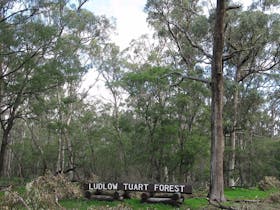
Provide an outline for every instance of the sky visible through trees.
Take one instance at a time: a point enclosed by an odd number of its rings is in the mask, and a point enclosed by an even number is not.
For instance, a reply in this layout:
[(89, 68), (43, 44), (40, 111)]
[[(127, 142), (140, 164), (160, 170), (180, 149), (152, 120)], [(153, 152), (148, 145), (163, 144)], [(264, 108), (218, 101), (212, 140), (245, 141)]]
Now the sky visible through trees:
[[(112, 39), (122, 50), (128, 47), (130, 42), (134, 39), (138, 39), (142, 34), (147, 34), (151, 42), (153, 42), (153, 37), (154, 29), (148, 25), (147, 20), (147, 15), (144, 11), (146, 0), (91, 0), (86, 3), (86, 8), (92, 11), (98, 15), (104, 15), (109, 18), (113, 18), (116, 23), (116, 32), (110, 35)], [(106, 100), (110, 99), (110, 94), (104, 86), (104, 84), (100, 79), (97, 83), (95, 79), (99, 75), (94, 71), (89, 71), (87, 75), (85, 75), (85, 81), (82, 87), (86, 89), (93, 85), (91, 89), (90, 93), (96, 97), (102, 100)], [(209, 8), (214, 8), (216, 3), (214, 0), (206, 2), (208, 9), (205, 9), (205, 13), (209, 12)], [(239, 1), (233, 1), (242, 4), (245, 8), (250, 4), (251, 0), (243, 0)], [(96, 93), (101, 93), (97, 97)]]

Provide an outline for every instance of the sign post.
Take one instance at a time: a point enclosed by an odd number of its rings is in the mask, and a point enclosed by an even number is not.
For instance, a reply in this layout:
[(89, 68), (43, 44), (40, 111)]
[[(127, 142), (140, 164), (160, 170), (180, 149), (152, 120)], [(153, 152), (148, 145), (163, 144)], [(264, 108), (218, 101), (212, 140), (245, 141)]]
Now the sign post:
[[(141, 202), (152, 203), (162, 203), (169, 204), (175, 206), (180, 206), (184, 201), (184, 196), (181, 194), (192, 194), (192, 189), (191, 185), (177, 184), (158, 184), (160, 183), (155, 184), (137, 183), (106, 183), (100, 182), (98, 183), (90, 183), (85, 185), (85, 197), (91, 199), (107, 201), (122, 200), (126, 198), (130, 198), (129, 193), (135, 191), (142, 192), (141, 198)], [(155, 194), (158, 193), (158, 195)]]
[(174, 193), (191, 194), (192, 192), (192, 188), (190, 185), (178, 184), (153, 184), (133, 183), (89, 183), (87, 189), (91, 191), (98, 190), (102, 191), (103, 190), (113, 190), (118, 191), (116, 190), (131, 191), (149, 192), (162, 193)]

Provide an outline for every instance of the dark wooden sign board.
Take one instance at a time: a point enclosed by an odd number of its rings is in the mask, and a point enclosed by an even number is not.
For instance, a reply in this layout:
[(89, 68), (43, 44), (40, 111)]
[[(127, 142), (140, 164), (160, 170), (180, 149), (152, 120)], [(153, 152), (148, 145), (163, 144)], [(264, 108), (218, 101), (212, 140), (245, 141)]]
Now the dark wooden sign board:
[(111, 190), (116, 191), (120, 190), (127, 191), (138, 191), (147, 192), (168, 193), (175, 193), (192, 194), (192, 189), (191, 185), (177, 184), (152, 184), (132, 183), (90, 183), (86, 186), (87, 190), (91, 191), (98, 190), (102, 191), (105, 190)]

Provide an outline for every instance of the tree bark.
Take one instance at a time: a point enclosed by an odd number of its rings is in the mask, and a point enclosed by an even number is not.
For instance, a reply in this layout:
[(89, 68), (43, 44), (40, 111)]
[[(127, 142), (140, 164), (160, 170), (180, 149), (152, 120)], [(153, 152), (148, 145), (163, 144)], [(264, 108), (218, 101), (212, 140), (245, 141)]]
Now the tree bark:
[[(6, 160), (7, 156), (6, 158), (9, 142), (9, 138), (10, 132), (14, 124), (14, 118), (12, 115), (9, 120), (8, 118), (7, 125), (8, 126), (2, 126), (3, 131), (2, 138), (1, 146), (0, 151), (0, 176), (4, 176), (6, 175), (5, 172), (7, 169), (5, 168), (6, 164), (5, 165)], [(13, 113), (12, 113), (13, 115), (15, 114)]]
[[(65, 131), (65, 138), (67, 145), (68, 154), (69, 160), (68, 159), (69, 163), (69, 167), (72, 168), (76, 167), (74, 165), (74, 159), (73, 148), (72, 143), (70, 138), (69, 133), (66, 128)], [(72, 116), (71, 114), (73, 110), (73, 107), (71, 103), (69, 108), (70, 110), (70, 114), (69, 114), (66, 124), (68, 129), (70, 127), (71, 119), (72, 121)], [(71, 170), (69, 173), (69, 179), (72, 180), (74, 179), (74, 170)]]
[(5, 168), (6, 152), (8, 144), (8, 139), (9, 133), (4, 130), (3, 137), (2, 135), (2, 140), (0, 152), (0, 176), (5, 176), (5, 172), (4, 174)]
[(229, 179), (228, 183), (229, 187), (233, 187), (235, 185), (234, 176), (235, 165), (236, 157), (236, 150), (237, 132), (236, 134), (237, 126), (238, 109), (239, 97), (239, 78), (240, 68), (237, 68), (235, 78), (235, 83), (233, 99), (233, 125), (230, 138), (230, 146), (229, 165)]
[(233, 187), (235, 184), (234, 178), (235, 162), (235, 158), (236, 160), (235, 156), (236, 142), (236, 132), (237, 131), (233, 130), (230, 136), (230, 150), (228, 168), (229, 166), (228, 179), (228, 185), (229, 187)]
[[(59, 127), (58, 148), (58, 154), (56, 170), (57, 173), (63, 173), (65, 165), (65, 142), (63, 138), (63, 129), (64, 129), (61, 124)], [(61, 106), (62, 103), (61, 100), (62, 97), (59, 89), (58, 88), (57, 97), (59, 106)], [(59, 122), (63, 123), (62, 110), (59, 109)]]
[(224, 27), (225, 5), (225, 0), (217, 0), (217, 4), (216, 13), (214, 33), (213, 48), (213, 55), (211, 75), (212, 82), (211, 85), (212, 98), (211, 115), (211, 163), (210, 186), (210, 191), (209, 195), (211, 200), (215, 200), (221, 202), (225, 201), (224, 190), (223, 164), (224, 146), (223, 123), (223, 97), (224, 93), (223, 74), (223, 58), (224, 36)]

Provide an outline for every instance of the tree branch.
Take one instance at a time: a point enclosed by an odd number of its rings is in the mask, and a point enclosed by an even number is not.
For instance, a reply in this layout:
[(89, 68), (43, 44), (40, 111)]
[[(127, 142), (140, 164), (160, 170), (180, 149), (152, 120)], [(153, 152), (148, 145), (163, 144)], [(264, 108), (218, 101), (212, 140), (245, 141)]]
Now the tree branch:
[(212, 83), (208, 80), (201, 78), (194, 77), (190, 76), (183, 76), (183, 79), (188, 79), (201, 82), (206, 84), (210, 84)]
[(89, 0), (84, 0), (81, 2), (80, 3), (78, 7), (77, 10), (80, 11), (81, 7)]
[(208, 53), (198, 44), (193, 41), (188, 33), (176, 24), (171, 22), (167, 20), (166, 20), (168, 24), (169, 26), (169, 24), (172, 25), (185, 35), (185, 36), (189, 43), (193, 48), (198, 49), (201, 53), (207, 57), (207, 58), (212, 59), (212, 55)]
[(188, 64), (188, 62), (183, 53), (182, 52), (181, 46), (177, 38), (171, 28), (169, 24), (169, 23), (167, 24), (168, 30), (170, 33), (175, 42), (177, 47), (179, 51), (179, 53), (186, 64)]
[[(235, 50), (234, 51), (228, 54), (223, 55), (223, 61), (226, 61), (230, 59), (236, 55), (237, 54), (245, 51), (254, 51), (259, 52), (255, 50), (257, 49), (256, 48), (255, 46), (257, 42), (258, 41), (262, 38), (262, 34), (261, 33), (258, 37), (257, 36), (255, 41), (251, 40), (252, 42), (251, 46), (253, 47), (249, 47), (244, 49), (238, 49), (235, 47), (234, 47), (232, 43), (228, 42), (228, 43), (230, 46), (231, 47)], [(250, 55), (251, 52), (249, 52)]]
[(233, 6), (228, 6), (226, 9), (226, 11), (232, 10), (239, 9), (243, 6), (240, 5), (231, 5)]
[(169, 74), (167, 74), (163, 77), (167, 77), (173, 75), (177, 75), (181, 77), (179, 81), (176, 83), (171, 85), (171, 87), (174, 87), (179, 85), (186, 79), (187, 79), (200, 82), (210, 85), (212, 83), (209, 80), (201, 78), (191, 76), (183, 75), (179, 72), (173, 72)]
[(12, 17), (17, 14), (22, 13), (29, 10), (30, 9), (23, 9), (18, 11), (17, 11), (6, 17), (0, 20), (0, 24), (1, 23)]
[[(221, 209), (232, 210), (237, 210), (234, 208), (229, 206), (225, 206), (223, 205), (219, 202), (215, 200), (216, 201), (210, 201), (212, 200), (208, 199), (209, 204), (217, 208)], [(214, 203), (215, 202), (217, 203)]]

